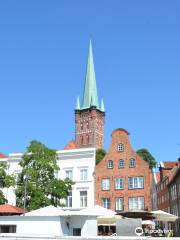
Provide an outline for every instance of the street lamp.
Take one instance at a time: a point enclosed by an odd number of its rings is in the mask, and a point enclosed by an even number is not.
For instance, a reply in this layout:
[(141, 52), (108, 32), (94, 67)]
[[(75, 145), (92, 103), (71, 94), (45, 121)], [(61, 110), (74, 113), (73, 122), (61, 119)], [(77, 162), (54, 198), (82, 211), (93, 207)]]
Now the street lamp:
[(25, 185), (24, 196), (24, 214), (23, 215), (25, 216), (26, 209), (26, 205), (27, 193), (27, 181), (32, 179), (31, 178), (31, 177), (27, 175), (24, 175), (23, 180), (25, 181)]

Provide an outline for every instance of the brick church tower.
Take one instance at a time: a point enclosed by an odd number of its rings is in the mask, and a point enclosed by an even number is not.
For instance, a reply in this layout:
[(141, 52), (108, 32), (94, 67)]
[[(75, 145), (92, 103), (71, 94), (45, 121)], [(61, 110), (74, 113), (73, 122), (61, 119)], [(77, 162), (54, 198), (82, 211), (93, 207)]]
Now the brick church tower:
[(80, 104), (80, 101), (78, 96), (76, 105), (75, 114), (75, 140), (76, 144), (80, 147), (88, 147), (103, 148), (104, 144), (104, 132), (105, 112), (103, 100), (101, 102), (101, 106), (99, 107), (98, 97), (97, 92), (96, 81), (94, 68), (92, 48), (91, 42), (90, 41), (89, 49), (87, 66), (85, 80), (83, 99), (82, 104)]

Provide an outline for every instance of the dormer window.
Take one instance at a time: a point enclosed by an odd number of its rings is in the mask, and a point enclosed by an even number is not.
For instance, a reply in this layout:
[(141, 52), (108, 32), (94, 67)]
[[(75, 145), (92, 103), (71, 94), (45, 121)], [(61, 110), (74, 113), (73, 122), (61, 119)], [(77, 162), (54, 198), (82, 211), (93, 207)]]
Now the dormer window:
[(124, 144), (120, 143), (119, 145), (118, 143), (117, 150), (119, 152), (123, 152), (124, 150)]
[(113, 167), (113, 161), (112, 160), (108, 160), (107, 167), (108, 169), (112, 169)]

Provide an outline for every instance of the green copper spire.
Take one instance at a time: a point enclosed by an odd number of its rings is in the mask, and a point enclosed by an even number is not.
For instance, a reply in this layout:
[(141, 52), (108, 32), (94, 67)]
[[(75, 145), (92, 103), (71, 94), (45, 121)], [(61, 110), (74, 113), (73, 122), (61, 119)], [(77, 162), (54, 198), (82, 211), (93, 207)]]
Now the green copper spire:
[(80, 110), (80, 103), (79, 96), (77, 97), (76, 108), (74, 109), (79, 110)]
[(102, 98), (101, 102), (101, 106), (100, 110), (103, 112), (105, 112), (104, 102)]
[(96, 81), (94, 67), (93, 57), (91, 41), (90, 41), (88, 57), (88, 61), (87, 64), (85, 80), (84, 91), (82, 107), (82, 109), (85, 109), (90, 108), (92, 103), (94, 107), (99, 108), (98, 98), (96, 85)]

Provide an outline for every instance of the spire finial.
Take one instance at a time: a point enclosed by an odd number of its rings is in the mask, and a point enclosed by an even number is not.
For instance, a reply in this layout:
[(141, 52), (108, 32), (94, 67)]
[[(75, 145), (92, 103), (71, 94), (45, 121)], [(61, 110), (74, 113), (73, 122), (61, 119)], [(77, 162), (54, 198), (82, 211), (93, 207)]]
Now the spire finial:
[(76, 108), (74, 109), (79, 110), (80, 110), (80, 104), (79, 95), (77, 98), (76, 104)]
[(84, 89), (84, 93), (82, 107), (84, 109), (89, 108), (91, 105), (91, 97), (93, 100), (93, 102), (96, 107), (99, 108), (98, 97), (97, 92), (96, 81), (94, 67), (93, 56), (92, 47), (92, 43), (90, 39), (88, 55), (88, 59), (86, 71), (85, 82)]
[(99, 109), (103, 112), (105, 112), (105, 110), (103, 98), (102, 97), (101, 104), (101, 109)]

